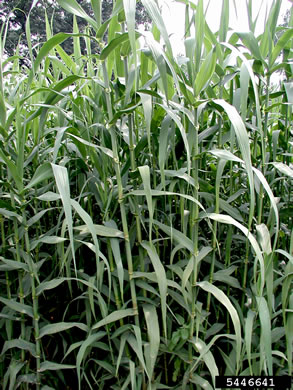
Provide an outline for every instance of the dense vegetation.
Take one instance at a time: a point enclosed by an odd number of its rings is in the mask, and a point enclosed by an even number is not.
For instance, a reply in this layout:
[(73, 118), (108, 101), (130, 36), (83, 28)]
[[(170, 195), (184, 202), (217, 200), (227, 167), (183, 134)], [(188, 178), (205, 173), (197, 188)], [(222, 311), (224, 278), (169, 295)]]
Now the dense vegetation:
[[(216, 375), (292, 375), (293, 307), (292, 278), (293, 273), (292, 120), (293, 87), (292, 80), (292, 13), (287, 27), (277, 25), (281, 1), (275, 0), (268, 14), (263, 33), (255, 37), (256, 20), (252, 19), (252, 0), (247, 1), (250, 33), (229, 33), (229, 0), (223, 0), (221, 23), (218, 33), (213, 34), (205, 20), (203, 2), (185, 0), (185, 55), (175, 58), (156, 0), (141, 0), (152, 21), (152, 32), (135, 31), (135, 0), (116, 0), (111, 16), (102, 24), (101, 1), (92, 0), (93, 13), (90, 17), (75, 0), (58, 0), (59, 4), (74, 15), (72, 32), (52, 34), (50, 21), (46, 18), (47, 41), (40, 47), (30, 45), (30, 13), (25, 24), (31, 69), (21, 67), (20, 51), (5, 59), (4, 54), (9, 22), (2, 25), (0, 48), (0, 218), (1, 240), (0, 271), (0, 336), (3, 346), (0, 357), (0, 382), (3, 389), (193, 389), (214, 389)], [(59, 45), (73, 37), (73, 52), (70, 56)], [(79, 30), (76, 17), (83, 18), (88, 24), (84, 31)], [(272, 86), (271, 77), (282, 70), (279, 85)], [(81, 41), (85, 44), (87, 54), (81, 52)], [(92, 42), (100, 47), (92, 53)]]
[[(9, 56), (13, 56), (18, 46), (21, 57), (19, 62), (23, 65), (30, 66), (28, 58), (29, 53), (26, 30), (26, 25), (27, 15), (30, 14), (30, 31), (29, 40), (34, 49), (33, 53), (37, 55), (39, 49), (42, 44), (46, 42), (47, 38), (45, 26), (45, 17), (49, 21), (52, 34), (56, 34), (60, 32), (72, 32), (73, 28), (73, 17), (72, 13), (67, 12), (58, 4), (57, 0), (38, 0), (36, 4), (32, 7), (34, 0), (1, 0), (0, 15), (0, 25), (6, 21), (8, 27), (5, 41), (4, 53)], [(150, 24), (151, 20), (145, 10), (141, 2), (137, 2), (135, 18), (136, 26), (143, 25), (146, 27)], [(113, 0), (103, 0), (101, 3), (101, 19), (103, 23), (111, 17), (113, 6)], [(94, 17), (94, 13), (89, 0), (77, 0), (77, 2), (89, 16)], [(72, 39), (68, 38), (60, 46), (65, 50), (67, 54), (71, 54), (73, 46)], [(83, 17), (77, 17), (76, 20), (79, 30), (82, 31), (86, 28), (88, 22)], [(80, 41), (82, 55), (86, 53), (86, 48), (84, 40)], [(100, 46), (92, 40), (91, 45), (92, 49), (98, 51)], [(107, 34), (104, 34), (104, 41), (107, 41)]]

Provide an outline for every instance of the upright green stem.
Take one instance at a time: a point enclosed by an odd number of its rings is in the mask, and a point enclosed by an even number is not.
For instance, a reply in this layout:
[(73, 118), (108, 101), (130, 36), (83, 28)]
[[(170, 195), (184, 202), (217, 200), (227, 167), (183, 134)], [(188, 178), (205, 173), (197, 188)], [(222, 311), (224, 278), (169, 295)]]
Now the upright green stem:
[[(213, 230), (212, 235), (213, 233), (212, 245), (213, 251), (211, 263), (209, 281), (212, 285), (213, 282), (214, 274), (215, 261), (216, 259), (217, 243), (217, 231), (218, 225), (216, 221), (214, 221), (213, 224)], [(215, 203), (215, 213), (218, 214), (219, 212), (219, 189), (220, 191), (218, 180), (216, 180)], [(208, 293), (207, 302), (207, 307), (206, 309), (208, 313), (210, 309), (211, 298), (211, 295), (212, 294)], [(221, 165), (221, 161), (220, 159), (217, 171), (217, 176), (220, 172), (219, 176), (221, 176), (221, 170), (222, 172)]]
[[(217, 245), (217, 229), (218, 225), (216, 220), (213, 223), (213, 236), (212, 243), (213, 253), (211, 263), (209, 281), (212, 285), (214, 276), (214, 270), (216, 257)], [(215, 188), (215, 213), (218, 214), (220, 209), (219, 208), (219, 197), (220, 185), (220, 181), (222, 174), (222, 170), (225, 168), (220, 159), (218, 166)], [(218, 147), (221, 148), (222, 142), (222, 124), (223, 120), (220, 116), (218, 119), (218, 127), (219, 131), (218, 138)], [(212, 294), (208, 293), (207, 302), (207, 313), (210, 309), (211, 295)], [(222, 79), (220, 79), (220, 92), (219, 94), (221, 99), (223, 94)]]
[(29, 264), (31, 275), (32, 298), (33, 304), (34, 326), (35, 337), (36, 355), (36, 377), (37, 381), (36, 385), (36, 389), (39, 390), (41, 385), (41, 377), (40, 373), (41, 365), (41, 345), (39, 335), (39, 324), (38, 301), (38, 297), (36, 293), (35, 278), (33, 271), (33, 260), (31, 256), (30, 243), (28, 232), (28, 228), (26, 218), (25, 209), (22, 212), (23, 223), (25, 232), (25, 245), (26, 253), (31, 264)]
[[(136, 231), (137, 233), (138, 247), (140, 264), (141, 272), (144, 272), (145, 268), (145, 264), (143, 252), (143, 249), (141, 245), (142, 241), (141, 222), (139, 210), (138, 201), (136, 197), (134, 197), (135, 218), (136, 222)], [(130, 158), (131, 164), (131, 170), (133, 174), (137, 168), (135, 157), (134, 144), (133, 138), (134, 134), (133, 129), (134, 128), (133, 123), (133, 117), (130, 113), (128, 116), (129, 141)], [(125, 81), (125, 85), (127, 85), (129, 77), (128, 68), (128, 58), (124, 56), (124, 67)], [(125, 32), (125, 26), (122, 22), (122, 31)], [(147, 290), (143, 289), (143, 295), (146, 296), (146, 291)], [(136, 181), (134, 184), (134, 189), (136, 189)]]
[[(13, 222), (14, 230), (14, 238), (15, 242), (16, 256), (17, 262), (21, 263), (22, 262), (20, 252), (20, 246), (19, 233), (18, 224), (16, 219), (15, 217)], [(24, 297), (23, 280), (23, 270), (20, 269), (18, 272), (18, 276), (19, 292), (18, 296), (21, 304), (24, 304), (24, 300), (25, 296)], [(26, 335), (25, 324), (25, 319), (23, 314), (21, 314), (21, 340), (25, 340)], [(15, 203), (14, 194), (11, 192), (10, 194), (12, 207), (15, 209)], [(25, 351), (21, 349), (21, 360), (24, 361), (25, 359)]]
[[(267, 75), (266, 85), (266, 89), (265, 110), (266, 108), (264, 119), (263, 136), (263, 140), (264, 146), (263, 144), (262, 159), (262, 173), (265, 174), (265, 156), (266, 158), (265, 146), (267, 141), (268, 131), (268, 111), (267, 109), (269, 105), (269, 93), (270, 79), (270, 75)], [(264, 190), (262, 185), (260, 185), (259, 201), (258, 208), (258, 217), (257, 221), (260, 225), (262, 221), (263, 209)]]
[[(125, 209), (123, 194), (123, 189), (121, 175), (119, 158), (117, 145), (117, 141), (115, 131), (115, 126), (111, 125), (109, 129), (111, 137), (113, 155), (114, 167), (116, 175), (117, 184), (118, 190), (118, 202), (120, 206), (120, 210), (124, 235), (125, 244), (129, 278), (132, 302), (133, 309), (135, 314), (135, 322), (138, 327), (139, 325), (138, 311), (137, 302), (136, 291), (133, 276), (133, 263), (130, 243), (126, 212)], [(105, 94), (109, 121), (113, 120), (113, 114), (110, 97), (110, 85), (105, 60), (102, 63), (103, 74), (106, 87)]]
[[(1, 251), (1, 252), (4, 258), (5, 257), (6, 247), (6, 239), (4, 223), (4, 218), (0, 215), (1, 235), (2, 242)], [(7, 294), (7, 298), (10, 300), (12, 299), (11, 288), (10, 289), (11, 282), (8, 271), (5, 271), (6, 287)], [(8, 325), (6, 329), (8, 339), (11, 339), (13, 334), (13, 322), (12, 320), (8, 320)]]
[[(145, 264), (143, 250), (142, 245), (141, 247), (142, 239), (141, 221), (140, 217), (138, 201), (136, 197), (134, 197), (135, 218), (136, 222), (136, 231), (138, 244), (139, 256), (141, 273), (145, 271)], [(135, 159), (134, 147), (133, 136), (133, 124), (132, 115), (128, 116), (129, 139), (130, 158), (131, 160), (131, 170), (133, 173), (136, 171), (137, 167)], [(146, 296), (146, 291), (144, 288), (143, 291), (144, 296)], [(132, 188), (136, 189), (136, 182), (134, 182), (134, 187)]]
[[(192, 207), (191, 220), (192, 235), (193, 245), (193, 253), (192, 258), (193, 259), (189, 260), (194, 262), (192, 277), (192, 299), (190, 331), (189, 336), (190, 340), (192, 340), (194, 333), (195, 327), (196, 305), (196, 287), (198, 270), (197, 267), (198, 245), (198, 234), (199, 226), (198, 222), (199, 212), (199, 208), (197, 203), (194, 203)], [(197, 117), (197, 111), (195, 108), (194, 115), (195, 120), (194, 129), (194, 147), (192, 155), (192, 172), (195, 185), (194, 190), (194, 198), (197, 202), (199, 198), (199, 188), (198, 165), (198, 156), (199, 152), (198, 139), (199, 127)], [(192, 354), (193, 352), (191, 342), (189, 348), (189, 360), (192, 360)]]
[[(0, 215), (1, 234), (2, 243), (1, 250), (3, 257), (5, 257), (6, 245), (6, 241), (4, 223), (4, 218)], [(6, 281), (7, 295), (8, 299), (11, 299), (10, 280), (8, 271), (6, 271), (5, 274)]]

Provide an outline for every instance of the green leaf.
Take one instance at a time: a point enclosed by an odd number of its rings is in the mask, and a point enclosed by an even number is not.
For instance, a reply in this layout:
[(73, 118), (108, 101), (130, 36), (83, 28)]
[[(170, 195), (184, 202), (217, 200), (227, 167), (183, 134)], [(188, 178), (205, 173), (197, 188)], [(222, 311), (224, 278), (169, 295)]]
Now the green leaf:
[(227, 34), (229, 27), (229, 9), (230, 3), (229, 5), (229, 0), (223, 0), (222, 5), (221, 17), (220, 20), (221, 20), (219, 34), (220, 41), (226, 41)]
[(149, 228), (149, 238), (151, 242), (152, 233), (153, 213), (153, 208), (151, 192), (150, 175), (150, 171), (149, 166), (140, 166), (142, 167), (138, 167), (143, 183), (146, 198), (148, 207), (150, 223)]
[(96, 30), (98, 30), (98, 25), (95, 20), (90, 17), (77, 2), (76, 0), (57, 0), (60, 6), (70, 13), (71, 13), (76, 16), (80, 17), (84, 19)]
[(66, 241), (66, 238), (55, 236), (45, 236), (36, 241), (38, 243), (40, 242), (48, 244), (57, 244)]
[(231, 266), (231, 267), (215, 272), (213, 276), (214, 281), (220, 281), (229, 285), (235, 288), (237, 288), (241, 289), (241, 286), (238, 280), (239, 279), (233, 278), (235, 277), (229, 276), (238, 268), (235, 266)]
[(19, 191), (22, 191), (23, 189), (23, 182), (20, 176), (19, 175), (18, 170), (15, 164), (11, 159), (10, 156), (6, 156), (1, 146), (0, 149), (0, 156), (4, 161), (5, 162), (10, 173)]
[(165, 188), (165, 180), (164, 169), (168, 154), (168, 146), (169, 128), (171, 123), (171, 119), (172, 118), (167, 115), (162, 122), (160, 134), (159, 139), (159, 164), (162, 181), (162, 182)]
[(210, 80), (214, 73), (217, 58), (216, 51), (215, 49), (212, 49), (205, 59), (202, 64), (197, 75), (195, 80), (194, 85), (195, 96), (199, 96), (200, 92), (203, 90)]
[(225, 101), (221, 99), (216, 99), (213, 101), (223, 107), (227, 114), (233, 126), (237, 139), (246, 168), (249, 181), (250, 191), (250, 219), (253, 217), (255, 204), (254, 180), (252, 168), (250, 149), (250, 143), (246, 128), (242, 120), (234, 106), (231, 105)]
[[(3, 383), (4, 382), (5, 384), (5, 379), (6, 379), (6, 384), (8, 381), (8, 376), (10, 381), (9, 390), (13, 390), (15, 387), (16, 377), (19, 372), (26, 363), (27, 362), (20, 362), (15, 360), (11, 360), (8, 369), (5, 374)], [(5, 385), (4, 386), (3, 390), (5, 390)]]
[(227, 295), (217, 287), (206, 281), (198, 282), (197, 285), (205, 291), (210, 293), (228, 310), (232, 320), (234, 326), (236, 338), (236, 352), (237, 368), (237, 372), (240, 367), (241, 350), (242, 346), (241, 333), (241, 327), (239, 317), (237, 312)]
[(79, 349), (76, 359), (76, 367), (78, 379), (78, 389), (81, 390), (81, 384), (80, 367), (85, 354), (88, 347), (90, 347), (97, 341), (105, 335), (105, 333), (103, 332), (97, 332), (99, 333), (92, 334), (88, 336), (86, 340), (83, 341)]
[[(183, 273), (182, 282), (182, 289), (184, 290), (186, 287), (187, 282), (194, 268), (195, 263), (198, 266), (201, 261), (213, 250), (211, 246), (207, 246), (202, 248), (201, 249), (197, 255), (193, 255), (189, 261)], [(190, 250), (192, 246), (193, 245), (191, 241), (190, 243)], [(182, 243), (182, 241), (178, 241), (178, 239), (176, 240), (181, 243)]]
[(158, 283), (159, 287), (160, 296), (161, 304), (162, 318), (164, 333), (164, 335), (167, 339), (167, 312), (166, 308), (167, 308), (166, 302), (167, 296), (167, 279), (165, 270), (163, 265), (157, 253), (155, 248), (152, 244), (143, 242), (142, 247), (147, 250), (150, 259), (154, 268)]
[(32, 343), (25, 340), (19, 339), (15, 339), (13, 340), (9, 340), (4, 342), (3, 348), (1, 352), (1, 355), (4, 355), (6, 351), (13, 348), (17, 348), (19, 349), (29, 351), (32, 356), (36, 357), (36, 351), (35, 344)]
[[(264, 260), (261, 251), (257, 242), (254, 236), (249, 232), (247, 228), (240, 223), (233, 219), (231, 216), (220, 214), (211, 213), (211, 214), (207, 213), (206, 216), (218, 222), (227, 224), (231, 224), (235, 226), (242, 231), (245, 236), (247, 237), (251, 244), (255, 252), (257, 258), (260, 264), (260, 275), (261, 279), (260, 286), (260, 292), (262, 293), (264, 287), (265, 279), (265, 275)], [(254, 269), (254, 276), (256, 282), (256, 269)]]
[(253, 172), (254, 172), (266, 191), (269, 197), (271, 204), (272, 207), (274, 211), (276, 224), (276, 232), (273, 247), (273, 251), (274, 251), (277, 244), (278, 239), (279, 225), (279, 214), (277, 205), (276, 200), (272, 191), (266, 179), (260, 170), (257, 169), (253, 167)]
[(188, 237), (178, 230), (174, 228), (161, 223), (155, 220), (154, 219), (154, 224), (155, 224), (173, 239), (175, 240), (182, 245), (192, 253), (193, 253), (194, 249), (194, 245), (192, 241)]
[(95, 18), (97, 22), (97, 28), (99, 29), (101, 25), (102, 17), (101, 18), (102, 10), (102, 1), (100, 0), (91, 0), (91, 4), (95, 17)]
[(293, 82), (291, 81), (289, 82), (284, 83), (286, 93), (287, 97), (288, 103), (293, 104)]
[(154, 0), (140, 0), (147, 11), (154, 24), (158, 29), (161, 33), (166, 45), (168, 51), (171, 56), (172, 54), (172, 50), (171, 45), (169, 40), (169, 36), (165, 25), (157, 4)]
[(137, 388), (136, 380), (135, 369), (135, 363), (133, 361), (129, 360), (130, 380), (131, 378), (131, 389), (134, 390)]
[[(48, 41), (51, 37), (52, 39), (52, 33), (50, 23), (48, 17), (47, 11), (45, 8), (45, 16), (46, 32), (46, 37)], [(53, 52), (52, 54), (54, 54)]]
[(152, 96), (141, 92), (138, 92), (138, 94), (141, 98), (141, 100), (144, 112), (144, 115), (146, 123), (146, 129), (147, 133), (149, 150), (151, 151), (151, 124), (153, 108), (152, 101)]
[(69, 278), (62, 277), (62, 278), (53, 279), (51, 280), (42, 282), (36, 289), (36, 295), (38, 296), (45, 291), (53, 289), (57, 287), (65, 281), (69, 280)]
[[(123, 327), (120, 327), (119, 331), (123, 328), (125, 327), (126, 331), (123, 329), (124, 332), (121, 337), (119, 345), (119, 353), (117, 358), (116, 369), (116, 375), (117, 375), (121, 361), (123, 352), (125, 347), (126, 341), (129, 335), (129, 332), (126, 330), (130, 329), (130, 325), (123, 325)], [(115, 334), (112, 336), (113, 337)]]
[(241, 117), (244, 122), (246, 120), (248, 103), (247, 105), (247, 103), (249, 87), (249, 82), (250, 80), (249, 73), (245, 64), (246, 63), (242, 63), (240, 70), (240, 80), (241, 98), (241, 102), (240, 106), (241, 110)]
[(98, 260), (99, 254), (99, 246), (96, 235), (95, 227), (93, 223), (92, 219), (88, 213), (81, 207), (77, 201), (73, 200), (71, 200), (71, 205), (83, 220), (86, 224), (86, 226), (91, 234), (91, 236), (92, 236), (95, 248), (96, 257)]
[(34, 316), (32, 307), (24, 304), (22, 304), (11, 299), (7, 299), (3, 297), (0, 297), (0, 302), (1, 302), (8, 307), (13, 310), (20, 313), (25, 314), (33, 318)]
[(92, 328), (94, 330), (111, 323), (114, 322), (115, 322), (123, 318), (135, 315), (135, 313), (133, 309), (121, 309), (123, 310), (119, 310), (115, 311), (107, 316), (102, 320), (95, 324)]
[(43, 60), (49, 53), (53, 48), (72, 36), (72, 34), (62, 33), (58, 33), (46, 42), (44, 44), (40, 50), (34, 62), (33, 67), (30, 72), (27, 84), (27, 94), (29, 93), (32, 81), (33, 81), (34, 76), (37, 71), (39, 66)]
[[(204, 354), (202, 358), (207, 366), (210, 372), (212, 377), (213, 384), (215, 387), (215, 377), (219, 375), (219, 371), (214, 357), (210, 350), (207, 350)], [(200, 354), (205, 348), (206, 350), (206, 345), (202, 340), (198, 339), (195, 342), (194, 340), (194, 345)]]
[(25, 25), (25, 29), (27, 41), (30, 57), (31, 62), (33, 63), (33, 56), (32, 49), (31, 38), (30, 21), (30, 15), (32, 10), (35, 6), (37, 2), (38, 1), (34, 0), (32, 3), (31, 7), (30, 7), (28, 15), (26, 21)]
[[(263, 137), (262, 120), (259, 98), (258, 88), (256, 80), (256, 78), (252, 69), (251, 65), (245, 56), (237, 49), (232, 45), (227, 43), (222, 43), (220, 44), (231, 50), (233, 54), (237, 57), (240, 57), (243, 62), (245, 65), (249, 74), (253, 87), (253, 89), (255, 97), (255, 102), (256, 114), (258, 129), (260, 133), (261, 137)], [(234, 122), (233, 126), (235, 130)], [(243, 159), (244, 157), (242, 153)], [(251, 211), (251, 215), (253, 214)], [(231, 116), (230, 119), (231, 121)]]
[[(223, 210), (224, 212), (240, 222), (243, 222), (243, 218), (238, 209), (234, 207), (233, 207), (226, 201), (220, 198), (219, 201), (219, 206), (220, 210)], [(199, 192), (199, 196), (204, 199), (212, 205), (215, 203), (215, 196), (216, 195), (205, 192)]]
[(65, 167), (53, 164), (51, 164), (53, 169), (54, 174), (57, 187), (63, 204), (65, 215), (67, 225), (69, 234), (71, 248), (74, 265), (75, 273), (77, 273), (76, 266), (75, 251), (74, 244), (73, 229), (73, 225), (70, 194), (69, 180), (67, 170)]
[(53, 210), (53, 208), (47, 208), (49, 209), (42, 210), (35, 215), (27, 221), (27, 226), (29, 227), (36, 223), (37, 222), (49, 211)]
[(237, 34), (241, 39), (244, 44), (250, 51), (254, 58), (259, 59), (257, 60), (263, 61), (263, 58), (259, 48), (258, 43), (252, 32), (237, 32)]
[(25, 272), (29, 272), (29, 268), (27, 265), (27, 264), (17, 261), (4, 259), (5, 258), (0, 258), (0, 262), (1, 260), (4, 264), (5, 265), (0, 265), (0, 270), (5, 271), (15, 270), (20, 269), (24, 270)]
[(62, 322), (58, 322), (60, 323), (56, 323), (43, 326), (40, 330), (39, 337), (41, 338), (44, 336), (59, 333), (65, 330), (71, 329), (72, 327), (76, 327), (86, 332), (89, 330), (88, 326), (82, 323), (74, 322), (70, 323)]
[(279, 14), (281, 6), (281, 0), (275, 0), (271, 5), (270, 11), (268, 16), (265, 22), (265, 30), (263, 34), (261, 35), (260, 46), (261, 51), (263, 55), (263, 57), (267, 57), (269, 53), (273, 51), (275, 33)]
[(77, 367), (74, 365), (61, 364), (48, 361), (45, 361), (41, 363), (40, 368), (40, 372), (44, 372), (50, 370), (55, 370), (57, 371), (65, 369), (72, 369)]
[[(199, 342), (196, 346), (200, 354), (195, 360), (190, 369), (190, 372), (193, 372), (201, 361), (203, 359), (209, 368), (211, 373), (213, 377), (213, 381), (215, 381), (216, 372), (218, 371), (218, 368), (216, 364), (214, 364), (213, 359), (214, 359), (213, 355), (209, 355), (209, 357), (205, 361), (204, 356), (209, 353), (212, 347), (218, 339), (224, 337), (231, 340), (235, 341), (235, 335), (225, 334), (216, 334), (208, 344), (206, 344), (201, 340), (197, 338), (194, 337), (190, 342), (195, 343), (199, 340)], [(235, 351), (234, 349), (232, 355), (235, 360)], [(235, 367), (233, 372), (234, 374), (235, 372)]]
[(160, 106), (165, 110), (167, 114), (171, 117), (178, 127), (180, 131), (183, 141), (184, 145), (187, 155), (187, 171), (188, 175), (190, 175), (191, 163), (190, 159), (191, 157), (190, 149), (186, 133), (186, 131), (179, 117), (176, 112), (171, 109), (165, 105), (157, 104)]
[(263, 253), (267, 254), (267, 255), (271, 254), (272, 250), (271, 245), (271, 239), (269, 231), (266, 225), (264, 224), (259, 224), (261, 225), (256, 225), (257, 234), (258, 236), (258, 240), (263, 251)]
[(22, 218), (23, 217), (14, 212), (3, 208), (0, 208), (0, 215), (2, 215), (7, 218), (13, 220), (15, 217), (21, 224), (23, 220)]
[(160, 331), (158, 318), (157, 314), (156, 309), (153, 305), (143, 305), (143, 309), (147, 327), (149, 342), (148, 348), (145, 348), (145, 357), (147, 369), (151, 378), (152, 378), (157, 357), (159, 349), (160, 343)]
[(281, 162), (274, 162), (272, 163), (271, 163), (278, 171), (284, 175), (289, 176), (287, 177), (293, 178), (293, 169), (292, 169), (287, 165)]
[(3, 95), (0, 90), (0, 124), (1, 124), (3, 128), (5, 128), (6, 122), (6, 113), (7, 113), (5, 101)]
[(258, 297), (256, 296), (258, 307), (260, 319), (261, 327), (261, 345), (263, 346), (265, 354), (268, 371), (268, 375), (273, 375), (273, 371), (272, 352), (272, 347), (271, 342), (272, 338), (271, 331), (271, 322), (270, 315), (267, 303), (264, 297)]
[(44, 236), (37, 240), (32, 240), (31, 242), (30, 249), (32, 250), (36, 248), (40, 243), (50, 244), (55, 245), (63, 242), (67, 240), (66, 238), (55, 236)]
[[(124, 233), (118, 229), (106, 226), (94, 224), (94, 228), (95, 234), (104, 237), (109, 237), (124, 238)], [(81, 225), (75, 227), (74, 230), (77, 230), (81, 235), (90, 233), (90, 231), (87, 225)]]
[[(62, 90), (73, 84), (76, 80), (83, 79), (84, 79), (84, 77), (76, 75), (69, 75), (69, 76), (65, 78), (58, 82), (50, 92), (46, 99), (44, 103), (40, 104), (41, 107), (30, 116), (27, 120), (27, 122), (29, 122), (33, 119), (42, 114), (42, 120), (44, 120), (46, 114), (50, 107), (53, 107), (59, 101), (64, 98), (64, 94), (61, 93)], [(74, 39), (75, 35), (80, 35), (78, 34), (72, 34), (72, 35)], [(57, 153), (54, 150), (55, 154)]]
[[(123, 33), (116, 38), (111, 40), (109, 44), (101, 51), (100, 58), (101, 60), (105, 60), (118, 46), (120, 46), (129, 39), (129, 37), (128, 33)], [(137, 40), (137, 38), (141, 35), (140, 34), (136, 32), (135, 36)]]
[(252, 345), (253, 324), (254, 322), (256, 313), (253, 311), (249, 309), (247, 315), (247, 317), (245, 321), (245, 333), (244, 331), (245, 337), (245, 342), (247, 354), (247, 358), (249, 363), (250, 371), (251, 376), (253, 374), (252, 363), (251, 349)]
[(213, 388), (209, 382), (205, 379), (200, 376), (201, 375), (194, 374), (192, 376), (191, 374), (190, 382), (200, 386), (200, 388), (207, 390), (213, 390)]
[[(122, 302), (124, 302), (124, 291), (123, 287), (124, 281), (124, 271), (121, 254), (119, 243), (119, 240), (111, 237), (110, 242), (111, 248), (113, 253), (116, 266), (119, 283)], [(116, 222), (112, 221), (108, 221), (107, 223), (106, 221), (106, 226), (114, 228), (117, 228)]]
[(42, 200), (40, 201), (45, 201), (49, 202), (54, 201), (61, 199), (61, 197), (60, 195), (50, 191), (47, 192), (37, 197), (37, 199)]
[(75, 61), (78, 65), (78, 68), (81, 75), (84, 75), (83, 71), (81, 67), (82, 65), (81, 61), (82, 53), (81, 55), (80, 37), (78, 36), (79, 32), (79, 28), (77, 22), (75, 14), (73, 17), (73, 32), (75, 35), (73, 38), (73, 54)]
[(277, 249), (275, 252), (279, 253), (286, 257), (291, 263), (293, 266), (293, 256), (291, 255), (287, 252), (281, 249)]
[(59, 44), (57, 45), (56, 46), (56, 50), (60, 57), (62, 61), (66, 66), (72, 73), (77, 73), (76, 66), (75, 62), (73, 60), (62, 48)]
[(167, 68), (167, 63), (165, 54), (161, 47), (160, 46), (155, 40), (148, 36), (146, 38), (146, 42), (151, 51), (154, 60), (158, 68), (159, 72), (162, 82), (163, 87), (163, 91), (165, 95), (167, 102), (169, 98), (168, 89)]
[(148, 371), (145, 365), (145, 363), (142, 350), (142, 344), (141, 331), (139, 327), (134, 325), (132, 327), (134, 331), (135, 335), (135, 338), (131, 333), (130, 335), (127, 339), (128, 344), (129, 343), (136, 354), (149, 379), (151, 379)]
[(73, 134), (69, 133), (68, 132), (68, 136), (72, 137), (72, 138), (76, 139), (83, 144), (100, 150), (108, 156), (113, 159), (113, 154), (112, 150), (108, 149), (108, 148), (97, 145), (96, 145), (81, 138)]
[(127, 28), (129, 36), (129, 39), (134, 58), (135, 68), (136, 70), (136, 57), (137, 59), (136, 52), (136, 43), (135, 22), (135, 16), (136, 4), (136, 0), (123, 0), (123, 3), (126, 20)]
[(199, 0), (196, 7), (195, 22), (195, 28), (196, 32), (195, 37), (196, 42), (195, 49), (195, 68), (196, 72), (198, 72), (200, 63), (202, 58), (202, 49), (204, 42), (205, 25), (204, 8), (203, 0)]
[(291, 39), (293, 35), (293, 28), (289, 29), (283, 33), (277, 42), (272, 52), (271, 56), (269, 56), (270, 64), (270, 69), (274, 66), (275, 62), (281, 51), (283, 49), (288, 45), (288, 42), (290, 44)]

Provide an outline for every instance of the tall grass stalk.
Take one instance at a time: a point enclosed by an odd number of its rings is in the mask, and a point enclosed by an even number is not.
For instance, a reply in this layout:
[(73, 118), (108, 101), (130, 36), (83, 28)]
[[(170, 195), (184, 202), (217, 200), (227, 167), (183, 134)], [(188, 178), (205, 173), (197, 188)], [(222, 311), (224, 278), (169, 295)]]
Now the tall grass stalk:
[[(134, 281), (133, 278), (133, 267), (132, 254), (130, 245), (130, 241), (129, 232), (125, 208), (124, 203), (123, 190), (123, 186), (121, 178), (120, 165), (119, 157), (117, 147), (117, 141), (114, 127), (110, 126), (110, 132), (112, 145), (113, 155), (113, 160), (115, 168), (116, 177), (118, 190), (118, 202), (120, 206), (120, 210), (122, 223), (125, 242), (126, 254), (127, 258), (129, 281), (130, 285), (131, 293), (132, 304), (136, 320), (136, 325), (139, 326), (138, 314), (137, 301)], [(107, 71), (106, 62), (104, 61), (102, 65), (104, 79), (106, 88), (105, 93), (107, 108), (108, 112), (109, 122), (113, 119), (113, 115), (111, 103), (110, 98), (110, 85)]]

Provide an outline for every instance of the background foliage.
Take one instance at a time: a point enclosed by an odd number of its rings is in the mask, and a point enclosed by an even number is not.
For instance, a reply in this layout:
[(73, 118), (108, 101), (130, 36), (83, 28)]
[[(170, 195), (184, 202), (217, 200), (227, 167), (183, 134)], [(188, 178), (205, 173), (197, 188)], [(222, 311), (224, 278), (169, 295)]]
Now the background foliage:
[[(220, 29), (214, 35), (205, 20), (203, 2), (185, 1), (185, 55), (175, 58), (156, 0), (141, 0), (152, 22), (151, 32), (135, 31), (135, 0), (117, 0), (107, 18), (102, 19), (102, 2), (79, 3), (74, 0), (58, 0), (65, 18), (73, 17), (72, 31), (58, 32), (52, 29), (49, 12), (45, 16), (46, 43), (34, 46), (32, 38), (34, 12), (38, 12), (38, 2), (33, 2), (24, 23), (30, 68), (22, 67), (22, 42), (12, 54), (7, 49), (14, 20), (2, 24), (0, 75), (0, 213), (1, 245), (0, 268), (0, 336), (3, 343), (0, 360), (0, 380), (3, 389), (98, 389), (213, 389), (216, 375), (292, 375), (292, 334), (293, 320), (292, 269), (293, 265), (292, 196), (292, 91), (292, 13), (287, 26), (277, 26), (281, 0), (275, 0), (268, 14), (263, 33), (255, 37), (256, 20), (252, 16), (252, 1), (247, 1), (250, 33), (229, 32), (229, 1), (223, 0)], [(271, 77), (282, 69), (284, 76), (277, 85), (272, 86)], [(72, 52), (65, 51), (60, 44), (70, 39), (74, 42)], [(99, 48), (92, 52), (92, 41)]]
[[(9, 56), (13, 56), (18, 46), (23, 57), (28, 56), (28, 48), (26, 36), (26, 22), (28, 14), (30, 13), (30, 39), (32, 46), (39, 50), (39, 47), (47, 40), (45, 25), (45, 15), (48, 17), (53, 35), (62, 32), (72, 32), (73, 28), (73, 15), (67, 12), (60, 6), (56, 0), (38, 0), (35, 7), (32, 8), (33, 0), (1, 0), (0, 17), (0, 23), (5, 23), (6, 19), (9, 26), (6, 39), (6, 44), (4, 50)], [(143, 25), (148, 26), (151, 20), (140, 1), (136, 5), (136, 13), (135, 15), (136, 25)], [(113, 0), (103, 0), (101, 3), (101, 12), (102, 20), (105, 21), (109, 19), (111, 15), (113, 6)], [(89, 15), (93, 17), (93, 10), (88, 0), (78, 0), (77, 2), (84, 10)], [(72, 54), (72, 39), (68, 39), (61, 45), (68, 54)], [(82, 31), (87, 27), (87, 21), (77, 16), (77, 22), (79, 30)], [(84, 55), (86, 49), (84, 41), (81, 39), (81, 50)], [(98, 46), (91, 42), (93, 49), (99, 50)], [(22, 63), (27, 64), (24, 60)]]

